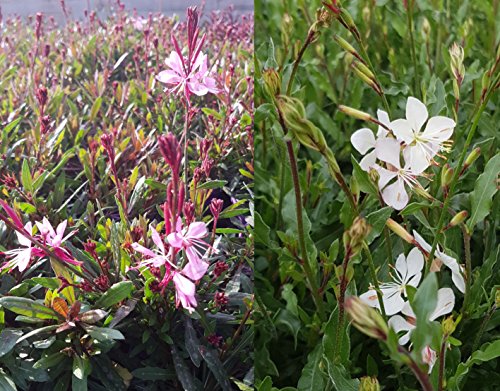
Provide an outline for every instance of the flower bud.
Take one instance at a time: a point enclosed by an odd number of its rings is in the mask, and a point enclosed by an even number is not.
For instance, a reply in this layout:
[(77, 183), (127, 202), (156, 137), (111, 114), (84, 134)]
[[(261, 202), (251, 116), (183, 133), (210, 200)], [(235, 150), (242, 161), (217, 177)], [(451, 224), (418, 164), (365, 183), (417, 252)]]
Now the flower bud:
[(354, 221), (349, 229), (345, 233), (343, 237), (344, 241), (344, 245), (346, 249), (346, 253), (350, 249), (352, 255), (356, 254), (361, 250), (365, 237), (367, 236), (371, 229), (367, 222), (364, 218), (358, 216)]
[(414, 237), (407, 232), (402, 226), (395, 221), (393, 219), (389, 218), (386, 223), (387, 227), (392, 231), (402, 238), (402, 239), (411, 244), (415, 244), (415, 240)]
[(465, 168), (466, 168), (472, 165), (477, 159), (480, 155), (481, 154), (481, 150), (480, 147), (478, 147), (471, 151), (471, 152), (467, 157), (465, 160), (464, 167)]
[(462, 47), (455, 43), (454, 43), (449, 50), (450, 56), (450, 66), (453, 74), (459, 85), (461, 85), (465, 75), (465, 69), (463, 63), (464, 56), (464, 52)]
[(283, 117), (284, 122), (292, 134), (299, 142), (305, 146), (323, 153), (328, 149), (325, 138), (320, 130), (310, 121), (305, 118), (305, 109), (302, 103), (299, 99), (281, 95), (277, 97), (278, 107)]
[(334, 39), (345, 51), (354, 55), (357, 57), (359, 57), (359, 55), (354, 47), (349, 44), (348, 42), (338, 35), (336, 35), (335, 34)]
[(442, 328), (443, 334), (447, 336), (452, 335), (456, 328), (456, 323), (453, 319), (453, 316), (449, 316), (442, 321)]
[(346, 299), (345, 306), (346, 311), (352, 320), (352, 324), (361, 332), (369, 336), (377, 339), (386, 340), (389, 331), (388, 327), (383, 318), (375, 309), (362, 302), (357, 296), (351, 296)]
[(431, 26), (428, 19), (424, 17), (423, 19), (422, 26), (422, 31), (424, 38), (427, 41), (429, 39), (431, 31)]
[(279, 74), (272, 68), (263, 71), (263, 78), (266, 91), (273, 97), (280, 94), (281, 84), (281, 78)]
[(371, 121), (372, 117), (367, 113), (361, 111), (344, 105), (339, 105), (338, 108), (340, 111), (354, 118), (359, 119), (365, 121)]
[(452, 169), (447, 163), (443, 168), (441, 174), (441, 185), (443, 188), (447, 188), (450, 184), (453, 177), (454, 171), (453, 167)]
[(380, 391), (380, 386), (378, 381), (376, 377), (363, 376), (365, 377), (361, 377), (359, 386), (358, 391)]
[(455, 214), (455, 215), (451, 220), (448, 226), (450, 228), (458, 225), (464, 222), (468, 216), (468, 212), (465, 210), (464, 210), (456, 214)]
[(434, 197), (426, 190), (421, 186), (415, 186), (414, 189), (415, 193), (416, 193), (425, 199), (432, 201), (434, 201)]

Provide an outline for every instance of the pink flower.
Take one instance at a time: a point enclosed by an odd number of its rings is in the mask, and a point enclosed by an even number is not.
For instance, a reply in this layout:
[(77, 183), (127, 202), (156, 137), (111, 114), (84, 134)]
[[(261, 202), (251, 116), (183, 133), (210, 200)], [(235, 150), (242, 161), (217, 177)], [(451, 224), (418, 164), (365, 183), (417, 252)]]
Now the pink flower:
[(197, 302), (195, 296), (195, 285), (192, 281), (185, 277), (182, 273), (175, 271), (172, 278), (175, 286), (176, 292), (176, 304), (178, 307), (179, 303), (189, 312), (192, 313), (197, 305)]
[(196, 57), (189, 63), (176, 51), (172, 51), (170, 55), (165, 61), (165, 63), (169, 69), (160, 72), (156, 77), (157, 80), (170, 86), (170, 92), (184, 92), (187, 98), (192, 94), (202, 96), (211, 93), (217, 94), (219, 91), (216, 87), (216, 82), (208, 70), (207, 59), (207, 55), (201, 52), (197, 53)]
[[(28, 267), (31, 257), (33, 250), (37, 250), (32, 248), (32, 243), (27, 237), (16, 231), (17, 238), (21, 248), (9, 250), (4, 253), (8, 256), (7, 257), (11, 258), (1, 269), (9, 268), (10, 269), (18, 268), (21, 273)], [(23, 227), (30, 235), (32, 232), (32, 225), (30, 221)]]
[(164, 244), (158, 232), (152, 227), (150, 228), (152, 240), (158, 248), (155, 252), (143, 246), (138, 243), (132, 243), (132, 248), (136, 251), (150, 258), (141, 261), (140, 266), (150, 265), (151, 264), (156, 267), (161, 266), (168, 262), (168, 255), (166, 252)]
[(67, 250), (62, 245), (67, 239), (76, 233), (76, 231), (71, 231), (68, 235), (64, 236), (64, 232), (66, 228), (67, 224), (67, 220), (60, 223), (55, 230), (49, 221), (44, 216), (42, 222), (35, 222), (40, 232), (40, 235), (42, 239), (44, 244), (48, 244), (53, 248), (52, 251), (59, 257), (66, 262), (75, 265), (81, 265), (82, 262), (75, 260)]
[(200, 279), (205, 273), (208, 268), (208, 263), (202, 260), (206, 254), (206, 250), (211, 246), (202, 239), (207, 236), (208, 232), (205, 222), (192, 222), (187, 228), (183, 228), (180, 218), (177, 222), (176, 232), (171, 233), (167, 237), (169, 244), (173, 247), (179, 249), (184, 249), (188, 259), (188, 263), (184, 269), (184, 274), (185, 274), (194, 280)]

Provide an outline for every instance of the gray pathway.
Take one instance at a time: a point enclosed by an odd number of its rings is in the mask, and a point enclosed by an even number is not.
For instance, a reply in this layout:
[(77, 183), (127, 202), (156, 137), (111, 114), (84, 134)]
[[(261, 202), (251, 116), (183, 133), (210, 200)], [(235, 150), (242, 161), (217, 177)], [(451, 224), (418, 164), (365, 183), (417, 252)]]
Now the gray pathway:
[[(15, 14), (25, 17), (41, 11), (48, 15), (54, 16), (58, 22), (64, 21), (63, 15), (60, 4), (60, 0), (0, 0), (1, 11), (4, 16)], [(160, 11), (166, 14), (173, 14), (184, 15), (187, 6), (201, 4), (201, 0), (122, 0), (122, 2), (128, 10), (137, 9), (138, 13), (145, 16), (150, 12), (156, 12)], [(67, 9), (69, 10), (74, 18), (83, 18), (84, 12), (90, 3), (90, 8), (97, 11), (100, 16), (105, 16), (116, 3), (116, 0), (65, 0)], [(245, 13), (253, 11), (253, 0), (206, 0), (206, 10), (208, 11), (226, 8), (226, 7), (233, 4), (237, 12)]]

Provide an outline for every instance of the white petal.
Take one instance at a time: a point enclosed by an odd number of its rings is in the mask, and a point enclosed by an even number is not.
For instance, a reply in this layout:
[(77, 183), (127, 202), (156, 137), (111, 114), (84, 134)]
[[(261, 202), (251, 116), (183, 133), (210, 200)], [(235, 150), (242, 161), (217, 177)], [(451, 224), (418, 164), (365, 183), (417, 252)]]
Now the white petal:
[(436, 308), (430, 316), (429, 320), (433, 321), (439, 317), (449, 313), (453, 310), (455, 302), (455, 296), (451, 288), (440, 288), (437, 293), (437, 301)]
[(397, 258), (395, 265), (397, 271), (403, 281), (405, 281), (408, 273), (407, 262), (406, 258), (403, 252)]
[(364, 156), (362, 160), (360, 162), (360, 166), (363, 170), (368, 172), (369, 171), (371, 167), (375, 166), (376, 162), (376, 155), (375, 151), (372, 151)]
[(454, 284), (461, 293), (465, 293), (465, 283), (463, 275), (459, 272), (452, 272), (452, 280)]
[(399, 315), (395, 315), (389, 319), (388, 324), (397, 334), (401, 331), (406, 331), (399, 339), (398, 341), (400, 345), (404, 345), (408, 342), (410, 337), (410, 332), (416, 327), (405, 320), (404, 318)]
[(422, 247), (425, 251), (430, 252), (432, 248), (432, 246), (425, 241), (422, 236), (420, 236), (414, 229), (413, 231), (413, 235), (418, 244)]
[(412, 129), (411, 125), (407, 120), (403, 119), (398, 119), (391, 122), (390, 127), (392, 131), (398, 140), (404, 141), (408, 145), (412, 143), (415, 137), (415, 135)]
[(391, 171), (379, 166), (378, 168), (377, 166), (377, 172), (379, 173), (379, 177), (378, 184), (380, 190), (382, 190), (393, 178), (397, 176), (397, 172)]
[(393, 315), (401, 311), (405, 303), (402, 297), (400, 292), (399, 287), (393, 287), (389, 288), (381, 288), (385, 310), (387, 315)]
[(374, 148), (375, 144), (375, 137), (371, 129), (365, 128), (361, 128), (351, 135), (351, 142), (355, 149), (360, 153), (364, 155), (372, 148)]
[[(390, 128), (390, 120), (387, 112), (384, 111), (379, 109), (378, 111), (377, 109), (377, 117), (379, 122), (383, 124), (387, 127)], [(377, 133), (377, 137), (385, 137), (388, 133), (388, 132), (384, 127), (380, 126), (379, 125)]]
[(422, 270), (424, 266), (424, 259), (423, 255), (419, 249), (415, 247), (410, 251), (410, 252), (406, 258), (408, 270), (408, 277), (418, 275)]
[[(16, 231), (16, 235), (18, 239), (19, 244), (26, 247), (31, 247), (32, 243), (31, 242), (28, 238)], [(25, 230), (30, 234), (32, 234), (32, 223), (30, 222), (28, 222), (24, 227)]]
[(416, 318), (416, 316), (413, 310), (412, 309), (409, 301), (407, 301), (404, 306), (401, 312), (405, 315), (412, 318)]
[(420, 142), (415, 145), (411, 145), (404, 148), (403, 153), (405, 160), (405, 168), (411, 169), (412, 173), (419, 174), (426, 170), (430, 165), (430, 158), (432, 157), (424, 148)]
[(401, 167), (400, 162), (400, 145), (398, 141), (394, 139), (390, 138), (386, 138), (377, 141), (375, 148), (376, 154), (377, 154), (377, 158), (383, 161), (391, 164), (398, 169), (402, 168)]
[(385, 203), (390, 206), (397, 210), (402, 210), (407, 204), (409, 200), (409, 197), (405, 189), (403, 179), (398, 178), (396, 182), (386, 187), (382, 192), (382, 197)]
[(360, 299), (366, 304), (372, 307), (380, 309), (379, 303), (376, 291), (373, 289), (371, 289), (359, 296)]
[(436, 116), (431, 118), (430, 118), (428, 122), (422, 135), (423, 138), (427, 139), (431, 139), (435, 141), (444, 141), (450, 138), (453, 133), (454, 128), (457, 124), (452, 119), (442, 116)]
[(428, 112), (424, 104), (419, 100), (413, 97), (409, 97), (407, 101), (406, 110), (406, 118), (410, 124), (412, 129), (416, 132), (419, 132), (425, 122), (428, 118)]

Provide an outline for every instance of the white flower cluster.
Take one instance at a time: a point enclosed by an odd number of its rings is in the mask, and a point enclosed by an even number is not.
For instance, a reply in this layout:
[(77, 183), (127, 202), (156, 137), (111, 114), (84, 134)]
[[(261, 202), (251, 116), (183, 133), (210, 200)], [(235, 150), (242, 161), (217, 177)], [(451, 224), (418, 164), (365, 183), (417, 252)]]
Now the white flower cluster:
[[(379, 175), (378, 185), (385, 203), (397, 210), (401, 210), (408, 204), (409, 198), (406, 188), (421, 186), (417, 180), (431, 164), (433, 159), (441, 150), (445, 149), (454, 130), (456, 124), (452, 119), (442, 116), (435, 116), (429, 119), (428, 111), (421, 101), (413, 97), (409, 97), (406, 106), (406, 119), (397, 119), (391, 122), (386, 111), (377, 110), (378, 121), (383, 125), (378, 128), (376, 138), (371, 129), (363, 128), (356, 131), (351, 137), (351, 142), (355, 149), (364, 156), (360, 163), (361, 168), (366, 171), (373, 169), (377, 171)], [(402, 158), (405, 164), (400, 164)]]

